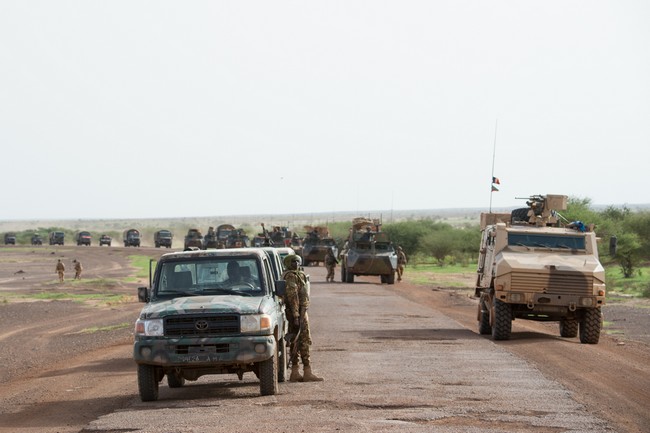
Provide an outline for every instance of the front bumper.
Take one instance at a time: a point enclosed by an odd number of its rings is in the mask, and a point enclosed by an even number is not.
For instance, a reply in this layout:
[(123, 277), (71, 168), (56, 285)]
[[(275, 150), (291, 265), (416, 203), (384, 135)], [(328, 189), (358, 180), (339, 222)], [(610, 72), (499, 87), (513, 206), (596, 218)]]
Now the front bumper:
[(136, 337), (133, 352), (134, 360), (139, 364), (157, 365), (164, 367), (218, 367), (238, 365), (246, 365), (263, 361), (271, 358), (276, 350), (276, 344), (274, 336), (242, 336), (238, 337), (200, 338)]

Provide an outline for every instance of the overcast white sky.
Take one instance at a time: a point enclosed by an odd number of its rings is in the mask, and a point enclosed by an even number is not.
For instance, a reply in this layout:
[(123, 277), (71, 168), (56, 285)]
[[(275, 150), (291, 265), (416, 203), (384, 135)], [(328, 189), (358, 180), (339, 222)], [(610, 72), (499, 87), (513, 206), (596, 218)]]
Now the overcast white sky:
[(493, 207), (522, 205), (513, 197), (548, 193), (591, 198), (595, 204), (650, 203), (650, 11), (649, 1), (431, 1), (132, 1), (0, 1), (0, 220), (66, 218), (134, 218), (452, 208), (489, 206), (495, 124), (498, 120), (494, 174), (502, 181), (493, 197)]

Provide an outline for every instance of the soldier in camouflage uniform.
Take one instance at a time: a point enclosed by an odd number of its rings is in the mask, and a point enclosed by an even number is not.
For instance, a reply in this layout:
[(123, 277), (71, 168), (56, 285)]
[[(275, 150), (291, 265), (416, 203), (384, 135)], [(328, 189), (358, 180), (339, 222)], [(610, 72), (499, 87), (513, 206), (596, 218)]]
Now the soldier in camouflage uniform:
[(76, 260), (74, 260), (75, 264), (74, 269), (75, 267), (75, 274), (74, 279), (80, 279), (81, 273), (83, 269), (81, 264), (80, 261)]
[(326, 279), (327, 282), (334, 282), (335, 268), (338, 261), (335, 256), (332, 248), (329, 248), (326, 255), (324, 259), (325, 266), (327, 270), (327, 274)]
[[(310, 362), (310, 346), (312, 343), (310, 333), (308, 316), (307, 312), (309, 305), (308, 281), (305, 273), (300, 270), (301, 258), (296, 255), (287, 255), (284, 260), (284, 264), (286, 269), (283, 274), (283, 278), (286, 282), (286, 293), (285, 298), (287, 306), (287, 316), (290, 326), (290, 333), (299, 333), (297, 342), (293, 343), (298, 345), (297, 348), (291, 347), (291, 363), (292, 367), (289, 380), (293, 382), (296, 381), (321, 381), (324, 379), (313, 374)], [(304, 369), (303, 376), (300, 375), (299, 370), (298, 360), (299, 354), (302, 361)]]
[(401, 246), (397, 246), (397, 271), (398, 281), (401, 281), (404, 270), (404, 268), (407, 263), (407, 259), (405, 254), (403, 251)]
[(64, 282), (65, 267), (63, 263), (62, 263), (60, 259), (59, 258), (56, 267), (56, 271), (59, 277), (59, 281), (62, 282)]

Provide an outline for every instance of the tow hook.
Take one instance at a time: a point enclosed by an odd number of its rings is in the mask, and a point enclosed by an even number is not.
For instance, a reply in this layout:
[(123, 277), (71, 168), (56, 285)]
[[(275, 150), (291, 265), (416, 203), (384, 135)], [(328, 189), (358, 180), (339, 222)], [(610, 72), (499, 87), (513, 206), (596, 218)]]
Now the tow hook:
[(576, 307), (577, 308), (575, 303), (570, 303), (568, 309), (572, 312), (576, 311)]

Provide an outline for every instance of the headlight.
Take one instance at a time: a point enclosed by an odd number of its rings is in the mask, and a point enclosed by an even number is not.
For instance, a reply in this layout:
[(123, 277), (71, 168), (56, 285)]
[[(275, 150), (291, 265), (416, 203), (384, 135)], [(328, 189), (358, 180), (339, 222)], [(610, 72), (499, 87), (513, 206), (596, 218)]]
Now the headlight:
[(135, 335), (152, 336), (164, 336), (163, 323), (163, 319), (151, 319), (149, 320), (137, 320), (135, 326)]
[(265, 331), (270, 331), (271, 327), (271, 316), (264, 314), (258, 315), (240, 315), (240, 328), (242, 333), (256, 332)]

